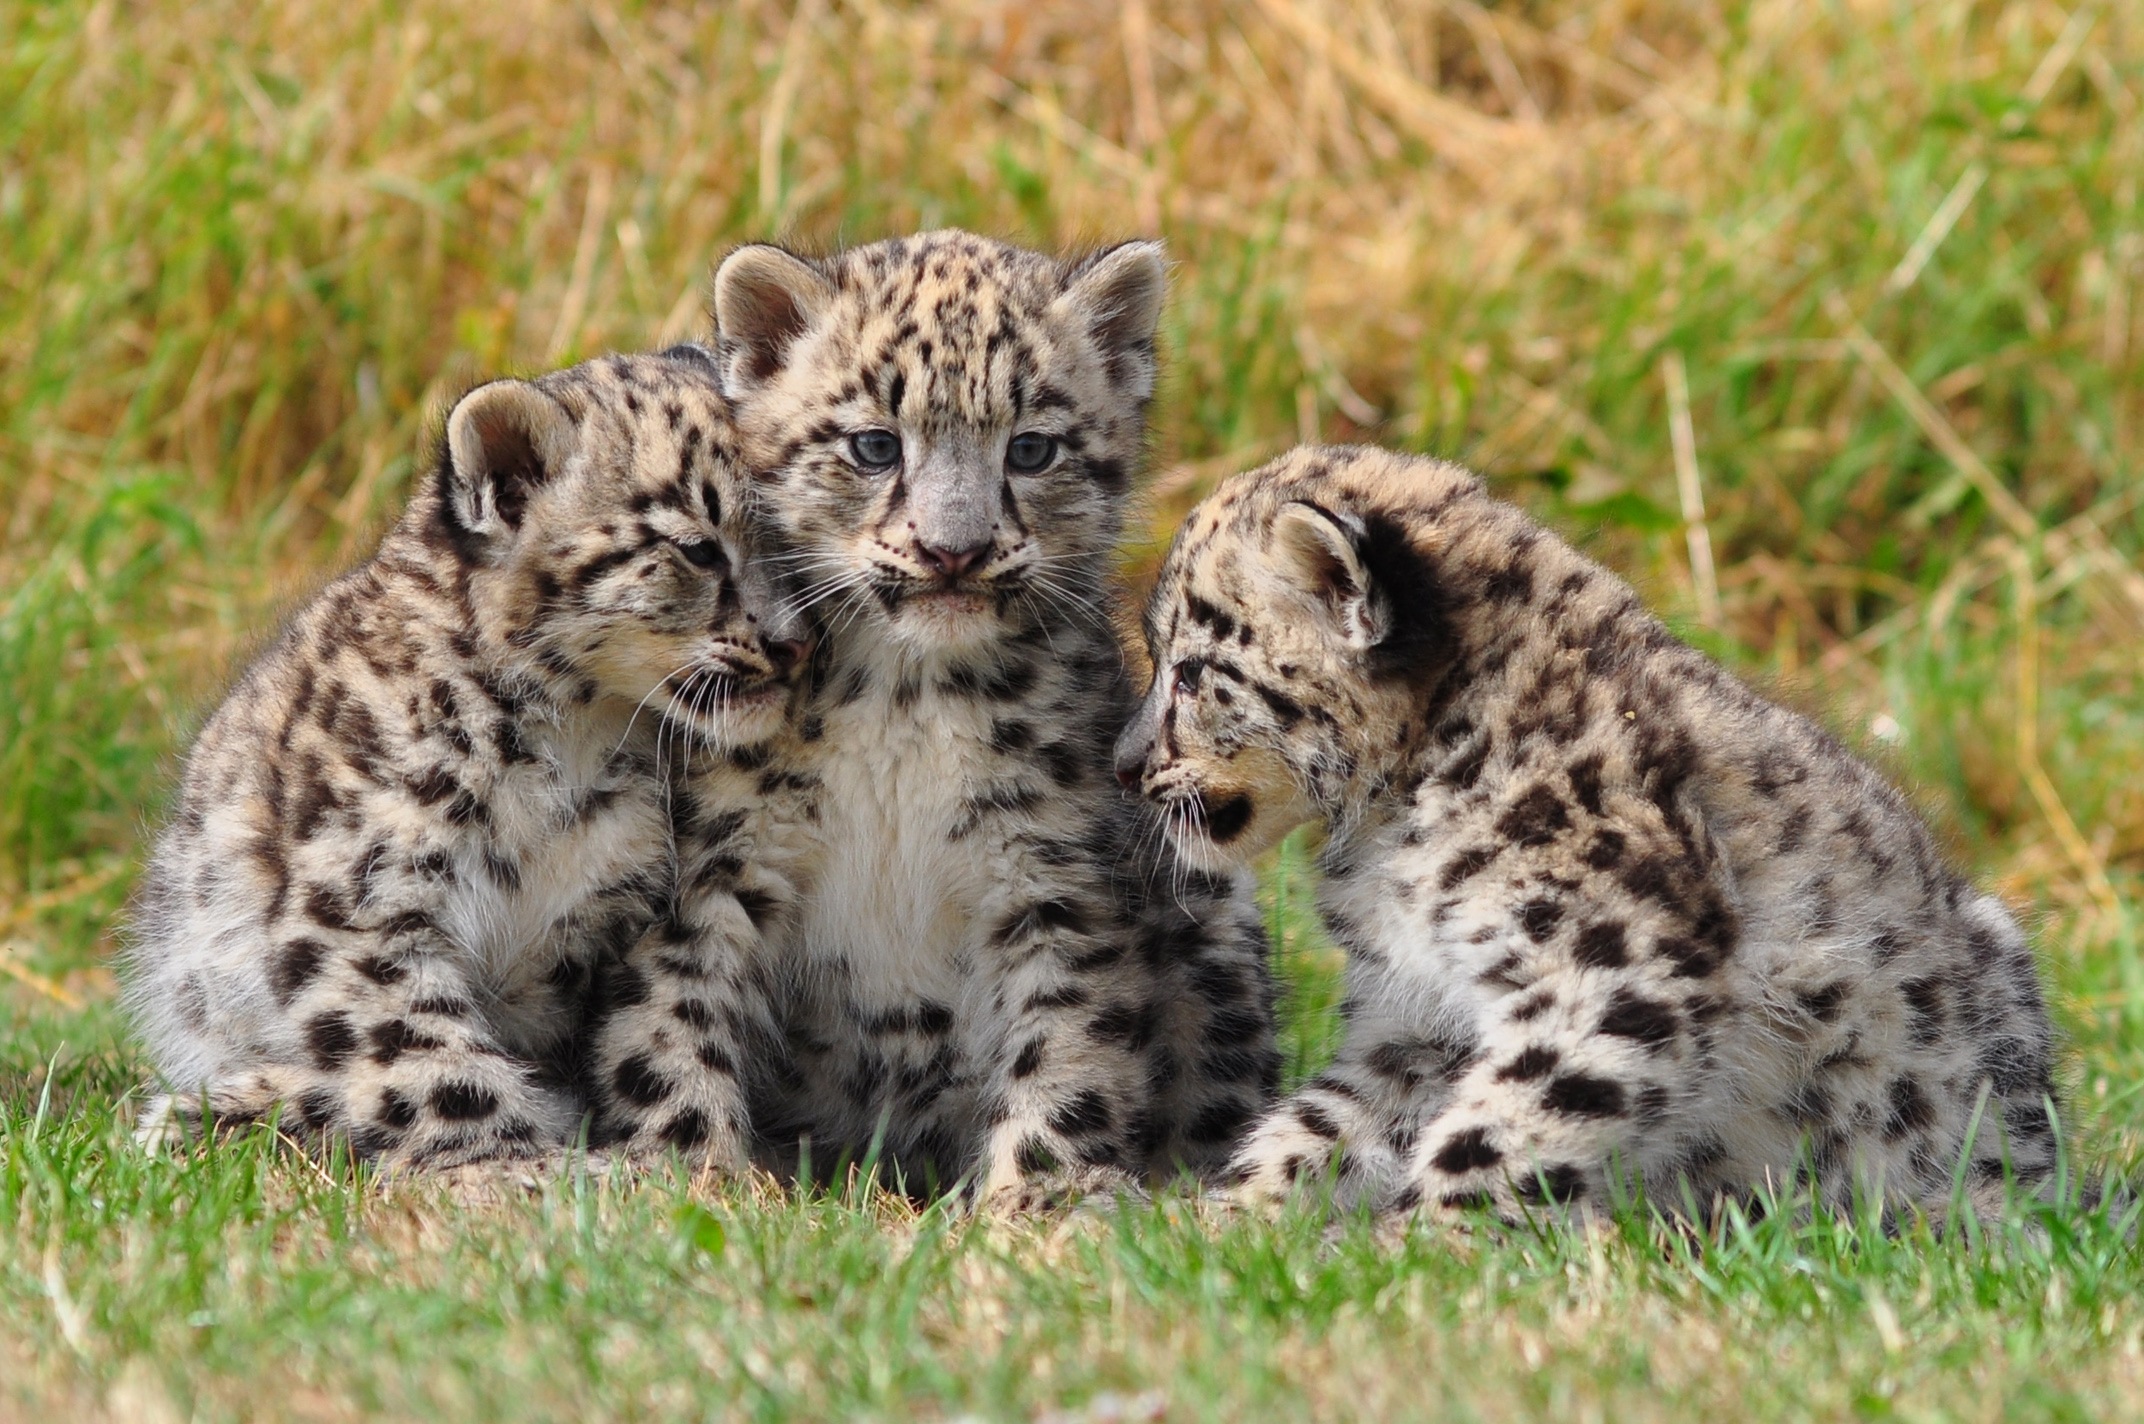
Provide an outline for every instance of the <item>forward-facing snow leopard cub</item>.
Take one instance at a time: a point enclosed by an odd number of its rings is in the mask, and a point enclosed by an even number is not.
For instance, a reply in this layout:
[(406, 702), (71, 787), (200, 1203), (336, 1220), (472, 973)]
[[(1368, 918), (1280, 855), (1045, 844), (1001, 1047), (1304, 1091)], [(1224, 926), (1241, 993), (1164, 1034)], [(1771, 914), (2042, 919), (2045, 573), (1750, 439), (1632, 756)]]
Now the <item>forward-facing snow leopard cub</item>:
[(1360, 448), (1305, 448), (1229, 481), (1191, 516), (1168, 557), (1146, 618), (1157, 678), (1119, 749), (1119, 771), (1164, 808), (1184, 853), (1210, 867), (1241, 862), (1305, 819), (1327, 824), (1322, 909), (1347, 956), (1346, 1036), (1335, 1065), (1263, 1120), (1236, 1160), (1253, 1195), (1279, 1192), (1337, 1158), (1340, 1195), (1400, 1208), (1491, 1204), (1507, 1214), (1549, 1200), (1598, 1206), (1633, 1178), (1669, 1208), (1811, 1173), (1822, 1198), (1839, 1205), (1864, 1190), (1895, 1205), (1944, 1203), (1959, 1171), (1970, 1189), (2045, 1181), (2054, 1161), (2050, 1029), (2031, 952), (2008, 913), (1946, 866), (1924, 825), (1897, 793), (1807, 720), (1767, 703), (1665, 631), (1624, 583), (1446, 464)]
[(739, 776), (755, 776), (766, 802), (751, 823), (723, 814), (681, 857), (687, 886), (676, 941), (637, 958), (623, 998), (639, 1002), (602, 1049), (616, 1135), (648, 1148), (707, 1135), (709, 1156), (740, 1162), (753, 1135), (780, 1166), (862, 1156), (873, 1141), (912, 1187), (974, 1173), (1000, 1206), (1015, 1206), (1096, 1174), (1218, 1166), (1272, 1090), (1277, 1070), (1264, 936), (1245, 875), (1188, 868), (1169, 854), (1151, 818), (1112, 785), (1108, 749), (1132, 702), (1102, 590), (1142, 443), (1165, 270), (1155, 243), (1124, 244), (1069, 263), (958, 232), (938, 232), (810, 259), (759, 244), (733, 252), (715, 276), (716, 352), (767, 516), (794, 558), (824, 627), (796, 740), (769, 761), (731, 758), (694, 785), (712, 801), (734, 804)]
[(685, 347), (667, 354), (612, 357), (527, 382), (500, 380), (465, 395), (448, 416), (439, 463), (373, 558), (314, 597), (238, 683), (192, 748), (176, 814), (159, 842), (138, 903), (127, 995), (164, 1092), (144, 1117), (150, 1140), (197, 1123), (281, 1116), (286, 1128), (346, 1138), (357, 1155), (403, 1165), (444, 1165), (563, 1144), (582, 1112), (572, 1078), (593, 960), (642, 934), (670, 861), (657, 754), (679, 740), (750, 746), (782, 727), (803, 652), (799, 623), (748, 548), (726, 407), (704, 352)]

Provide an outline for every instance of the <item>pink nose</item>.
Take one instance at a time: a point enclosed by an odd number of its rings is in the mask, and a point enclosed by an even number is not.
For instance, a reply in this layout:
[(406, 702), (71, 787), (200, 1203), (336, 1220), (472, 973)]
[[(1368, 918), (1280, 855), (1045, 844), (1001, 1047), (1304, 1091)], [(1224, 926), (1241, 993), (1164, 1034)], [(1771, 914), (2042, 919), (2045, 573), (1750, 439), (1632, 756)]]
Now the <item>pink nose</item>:
[(769, 642), (766, 651), (778, 674), (785, 676), (808, 658), (813, 649), (813, 643), (805, 638)]
[(918, 556), (939, 576), (948, 580), (957, 579), (982, 563), (990, 551), (990, 545), (984, 544), (962, 549), (941, 549), (919, 541), (915, 546)]

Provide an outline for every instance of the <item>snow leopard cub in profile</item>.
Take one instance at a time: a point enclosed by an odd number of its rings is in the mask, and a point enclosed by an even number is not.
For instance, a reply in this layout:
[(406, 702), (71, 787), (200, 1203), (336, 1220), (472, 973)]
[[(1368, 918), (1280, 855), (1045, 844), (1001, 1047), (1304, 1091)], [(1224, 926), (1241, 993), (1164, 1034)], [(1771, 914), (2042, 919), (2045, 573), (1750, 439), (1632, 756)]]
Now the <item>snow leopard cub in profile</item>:
[[(1131, 1175), (1219, 1167), (1274, 1087), (1277, 1065), (1265, 940), (1247, 874), (1189, 868), (1167, 851), (1150, 814), (1113, 785), (1109, 750), (1132, 696), (1105, 612), (1104, 584), (1142, 446), (1166, 272), (1156, 243), (1128, 243), (1068, 262), (960, 232), (935, 232), (808, 259), (765, 244), (739, 248), (716, 273), (717, 354), (766, 514), (825, 626), (795, 737), (764, 758), (727, 758), (695, 772), (674, 939), (631, 960), (596, 1077), (614, 1085), (604, 1133), (635, 1148), (683, 1142), (732, 1165), (756, 1149), (781, 1171), (863, 1157), (876, 1141), (888, 1172), (916, 1188), (972, 1177), (996, 1206), (1013, 1211)], [(760, 797), (748, 814), (701, 815), (699, 802), (732, 807), (746, 788)]]
[(277, 1115), (285, 1128), (393, 1165), (443, 1166), (560, 1146), (583, 1111), (574, 1081), (593, 962), (642, 936), (671, 862), (657, 755), (677, 740), (751, 746), (785, 724), (802, 628), (752, 554), (727, 409), (703, 352), (684, 347), (672, 353), (612, 357), (530, 381), (500, 380), (466, 394), (448, 415), (439, 462), (373, 558), (311, 599), (240, 681), (200, 734), (138, 900), (126, 995), (163, 1091), (144, 1116), (145, 1139)]
[(1170, 552), (1146, 616), (1157, 678), (1119, 748), (1119, 770), (1164, 808), (1184, 854), (1210, 866), (1241, 863), (1305, 819), (1326, 824), (1321, 909), (1347, 957), (1346, 1037), (1335, 1064), (1264, 1118), (1235, 1160), (1250, 1195), (1278, 1194), (1337, 1159), (1339, 1196), (1399, 1209), (1489, 1205), (1507, 1216), (1550, 1202), (1602, 1208), (1633, 1178), (1671, 1210), (1805, 1177), (1834, 1206), (1866, 1193), (1890, 1206), (1942, 1207), (1959, 1172), (1975, 1194), (2045, 1184), (2055, 1163), (2050, 1027), (2032, 954), (2010, 914), (1946, 865), (1924, 824), (1896, 791), (1806, 719), (1768, 703), (1662, 628), (1625, 584), (1448, 464), (1361, 448), (1305, 448), (1229, 481), (1191, 516)]

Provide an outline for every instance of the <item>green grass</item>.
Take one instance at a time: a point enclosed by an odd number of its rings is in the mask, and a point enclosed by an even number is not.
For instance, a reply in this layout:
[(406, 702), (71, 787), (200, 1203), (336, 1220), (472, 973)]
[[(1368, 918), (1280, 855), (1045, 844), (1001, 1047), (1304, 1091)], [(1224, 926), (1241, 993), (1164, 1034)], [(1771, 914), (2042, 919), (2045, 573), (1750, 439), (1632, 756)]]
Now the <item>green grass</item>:
[[(2132, 5), (1998, 0), (1471, 5), (1413, 0), (657, 7), (624, 0), (496, 6), (375, 0), (0, 0), (0, 1281), (0, 1418), (829, 1416), (1535, 1418), (2113, 1418), (2144, 1414), (2144, 1270), (2134, 1246), (2069, 1217), (1970, 1243), (1773, 1218), (1693, 1248), (1636, 1224), (1591, 1237), (1490, 1238), (1204, 1217), (1185, 1205), (1001, 1231), (868, 1201), (569, 1182), (481, 1209), (238, 1143), (184, 1164), (143, 1161), (125, 1146), (126, 1095), (141, 1075), (112, 1008), (115, 924), (190, 726), (288, 603), (359, 553), (402, 496), (441, 402), (469, 380), (695, 332), (708, 266), (726, 243), (776, 232), (819, 243), (952, 222), (1051, 245), (1156, 230), (1177, 258), (1150, 500), (1124, 561), (1136, 581), (1179, 515), (1217, 479), (1305, 435), (1376, 440), (1457, 457), (1630, 577), (1688, 636), (1782, 698), (1815, 712), (1904, 783), (1973, 871), (2008, 896), (2036, 931), (2061, 1026), (2076, 1154), (2094, 1166), (2144, 1161), (2144, 213), (2144, 26)], [(1294, 1076), (1331, 1052), (1338, 963), (1317, 929), (1300, 837), (1267, 870)], [(1721, 615), (1704, 623), (1679, 501), (1666, 370), (1683, 360)]]
[[(473, 1204), (426, 1183), (391, 1185), (295, 1159), (262, 1133), (175, 1163), (136, 1153), (111, 1108), (138, 1080), (108, 1012), (20, 1017), (0, 1063), (0, 1410), (123, 1418), (710, 1418), (1111, 1417), (1112, 1397), (1136, 1418), (1787, 1419), (1840, 1417), (2074, 1419), (2126, 1417), (2144, 1388), (2144, 1260), (2130, 1231), (2063, 1209), (1939, 1237), (1784, 1211), (1694, 1240), (1638, 1215), (1595, 1231), (1487, 1235), (1294, 1213), (1275, 1220), (1224, 1217), (1185, 1198), (1009, 1228), (913, 1208), (860, 1190), (798, 1199), (770, 1187), (566, 1178)], [(1301, 957), (1311, 930), (1288, 924)], [(1297, 1021), (1291, 1044), (1324, 1030)]]

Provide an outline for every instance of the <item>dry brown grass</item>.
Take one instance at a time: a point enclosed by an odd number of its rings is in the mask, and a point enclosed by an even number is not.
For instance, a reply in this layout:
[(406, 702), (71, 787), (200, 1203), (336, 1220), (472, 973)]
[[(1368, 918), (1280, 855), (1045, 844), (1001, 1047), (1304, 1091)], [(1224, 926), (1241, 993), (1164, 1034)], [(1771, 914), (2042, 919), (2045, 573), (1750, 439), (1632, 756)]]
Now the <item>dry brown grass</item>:
[[(2144, 25), (2127, 5), (1552, 3), (1492, 9), (1457, 0), (620, 7), (611, 0), (507, 6), (270, 3), (8, 6), (0, 228), (0, 670), (20, 683), (0, 771), (0, 878), (30, 973), (66, 971), (69, 940), (111, 907), (171, 742), (282, 602), (358, 552), (399, 497), (440, 402), (473, 378), (698, 332), (704, 275), (726, 243), (773, 233), (816, 245), (951, 222), (1056, 246), (1156, 230), (1180, 261), (1151, 506), (1159, 532), (1218, 476), (1298, 438), (1372, 438), (1462, 457), (1627, 571), (1671, 612), (1718, 621), (1721, 643), (1791, 696), (1900, 736), (1884, 753), (2010, 887), (2063, 913), (2062, 941), (2115, 943), (2144, 854), (2144, 785), (2130, 771), (2144, 727), (2140, 482)], [(1701, 508), (1717, 576), (1692, 580), (1686, 516)]]

